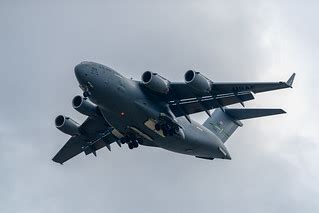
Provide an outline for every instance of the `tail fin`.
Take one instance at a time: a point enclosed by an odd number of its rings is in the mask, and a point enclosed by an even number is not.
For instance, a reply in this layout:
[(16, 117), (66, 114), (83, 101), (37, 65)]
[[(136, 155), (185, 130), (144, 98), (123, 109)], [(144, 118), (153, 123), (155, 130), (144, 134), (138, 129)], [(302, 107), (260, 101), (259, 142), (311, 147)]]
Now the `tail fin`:
[(235, 132), (237, 128), (243, 126), (242, 122), (240, 120), (248, 119), (267, 116), (286, 113), (284, 110), (280, 109), (235, 109), (221, 108), (223, 109), (218, 108), (213, 112), (212, 116), (205, 121), (203, 125), (211, 131), (220, 138), (222, 142), (226, 142), (231, 135)]

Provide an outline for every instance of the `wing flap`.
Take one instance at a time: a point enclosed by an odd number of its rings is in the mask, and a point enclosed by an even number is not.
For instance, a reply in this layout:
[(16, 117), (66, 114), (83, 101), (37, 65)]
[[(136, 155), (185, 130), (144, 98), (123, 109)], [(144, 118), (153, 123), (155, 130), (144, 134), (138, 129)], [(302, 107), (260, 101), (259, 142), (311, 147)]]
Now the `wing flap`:
[(177, 102), (175, 101), (170, 102), (170, 108), (176, 117), (184, 116), (190, 114), (206, 111), (215, 108), (217, 108), (230, 105), (237, 103), (241, 103), (254, 99), (253, 95), (249, 92), (243, 92), (245, 93), (240, 93), (236, 95), (232, 94), (223, 95), (219, 95), (215, 97), (209, 96), (204, 97), (200, 99), (195, 98), (182, 100)]

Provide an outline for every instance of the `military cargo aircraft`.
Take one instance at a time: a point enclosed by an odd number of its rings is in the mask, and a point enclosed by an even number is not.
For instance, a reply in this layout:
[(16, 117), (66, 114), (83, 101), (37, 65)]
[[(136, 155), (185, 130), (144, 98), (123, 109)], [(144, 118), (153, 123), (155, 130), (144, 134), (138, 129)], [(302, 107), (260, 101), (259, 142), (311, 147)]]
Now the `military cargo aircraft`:
[[(77, 155), (83, 152), (87, 155), (92, 153), (96, 156), (96, 151), (104, 147), (111, 151), (111, 144), (115, 143), (121, 146), (126, 143), (129, 149), (134, 149), (141, 146), (159, 147), (171, 151), (210, 160), (217, 158), (222, 159), (232, 159), (224, 144), (237, 128), (243, 126), (242, 120), (285, 113), (282, 109), (250, 109), (244, 108), (244, 102), (254, 99), (253, 94), (292, 87), (295, 74), (291, 76), (287, 82), (227, 83), (213, 82), (200, 73), (193, 70), (187, 71), (184, 76), (185, 82), (172, 82), (156, 73), (149, 71), (144, 72), (140, 81), (129, 79), (112, 69), (104, 65), (92, 62), (82, 62), (75, 67), (75, 75), (83, 92), (83, 96), (75, 96), (72, 102), (74, 109), (88, 117), (81, 125), (67, 116), (60, 115), (55, 118), (55, 126), (64, 133), (72, 136), (58, 153), (54, 156), (53, 161), (62, 164)], [(189, 115), (197, 112), (206, 112), (209, 118), (202, 124), (190, 119)], [(226, 107), (239, 102), (243, 107), (234, 109)], [(209, 113), (211, 109), (215, 109), (213, 113)]]

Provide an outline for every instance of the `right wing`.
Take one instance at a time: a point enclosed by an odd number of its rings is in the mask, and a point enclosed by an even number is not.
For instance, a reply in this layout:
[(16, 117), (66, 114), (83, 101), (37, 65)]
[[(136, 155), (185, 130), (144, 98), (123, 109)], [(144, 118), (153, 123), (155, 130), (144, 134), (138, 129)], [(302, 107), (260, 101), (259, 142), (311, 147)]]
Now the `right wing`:
[(80, 129), (83, 134), (71, 137), (67, 142), (54, 157), (52, 160), (55, 162), (62, 164), (68, 160), (79, 154), (83, 152), (87, 155), (92, 153), (96, 156), (96, 151), (104, 147), (110, 148), (110, 144), (117, 141), (119, 139), (112, 134), (113, 129), (110, 125), (105, 122), (103, 118), (97, 118), (95, 119), (88, 117), (85, 121), (80, 127)]

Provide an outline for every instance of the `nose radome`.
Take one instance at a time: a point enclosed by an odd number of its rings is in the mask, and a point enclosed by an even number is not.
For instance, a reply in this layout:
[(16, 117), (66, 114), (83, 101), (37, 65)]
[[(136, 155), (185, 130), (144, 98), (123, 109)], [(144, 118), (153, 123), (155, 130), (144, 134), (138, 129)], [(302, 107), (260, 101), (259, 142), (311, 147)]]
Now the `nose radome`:
[(77, 79), (80, 83), (83, 82), (85, 77), (86, 77), (87, 73), (86, 65), (82, 63), (81, 63), (77, 65), (76, 65), (74, 69), (75, 75)]
[(76, 65), (74, 69), (76, 77), (77, 76), (83, 74), (81, 73), (84, 69), (82, 68), (84, 68), (82, 63), (81, 63), (77, 65)]

